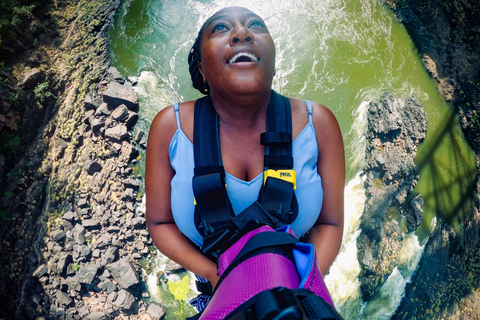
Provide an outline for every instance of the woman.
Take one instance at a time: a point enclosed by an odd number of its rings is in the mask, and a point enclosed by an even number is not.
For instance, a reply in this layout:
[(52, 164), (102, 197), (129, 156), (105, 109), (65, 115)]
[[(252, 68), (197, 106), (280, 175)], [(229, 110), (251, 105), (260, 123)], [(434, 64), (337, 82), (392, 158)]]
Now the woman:
[[(265, 149), (260, 143), (260, 133), (266, 131), (267, 111), (275, 69), (275, 44), (263, 20), (251, 11), (240, 7), (231, 7), (219, 11), (207, 20), (200, 31), (189, 58), (192, 79), (196, 88), (210, 96), (219, 120), (219, 132), (221, 155), (225, 170), (229, 197), (236, 213), (255, 200), (263, 180), (264, 160)], [(147, 224), (154, 243), (161, 252), (187, 269), (210, 281), (215, 288), (218, 279), (216, 265), (198, 250), (202, 240), (195, 228), (193, 215), (194, 209), (192, 185), (193, 167), (193, 120), (195, 100), (164, 108), (153, 120), (149, 133), (146, 163), (146, 206)], [(292, 112), (294, 169), (297, 173), (297, 187), (296, 194), (299, 204), (299, 214), (292, 227), (298, 237), (308, 234), (306, 240), (314, 245), (318, 258), (318, 264), (322, 274), (326, 274), (339, 251), (343, 232), (343, 196), (345, 171), (343, 143), (339, 126), (333, 114), (325, 106), (311, 102), (311, 112), (304, 100), (289, 98)]]

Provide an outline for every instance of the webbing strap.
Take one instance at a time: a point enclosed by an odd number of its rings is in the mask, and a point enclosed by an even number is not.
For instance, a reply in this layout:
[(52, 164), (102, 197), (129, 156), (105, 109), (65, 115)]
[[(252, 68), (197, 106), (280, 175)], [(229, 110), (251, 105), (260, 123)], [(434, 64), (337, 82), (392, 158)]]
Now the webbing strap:
[(272, 91), (267, 118), (267, 132), (261, 134), (261, 143), (266, 146), (266, 149), (264, 159), (265, 170), (270, 169), (289, 169), (293, 168), (292, 146), (292, 117), (289, 99)]
[[(195, 226), (204, 240), (202, 251), (207, 254), (224, 246), (228, 245), (229, 240), (241, 229), (252, 222), (259, 224), (267, 224), (276, 228), (292, 223), (295, 218), (298, 209), (292, 183), (273, 177), (268, 177), (259, 194), (258, 202), (254, 203), (236, 217), (233, 211), (225, 186), (225, 173), (222, 164), (218, 130), (218, 118), (209, 96), (196, 100), (194, 115), (194, 150), (195, 166), (193, 182), (193, 189), (196, 201), (195, 212)], [(293, 168), (292, 145), (292, 126), (290, 102), (287, 98), (278, 94), (272, 90), (267, 115), (267, 132), (261, 134), (261, 143), (265, 145), (265, 169), (281, 170)]]
[[(209, 247), (212, 251), (213, 239), (218, 238), (226, 239), (229, 233), (233, 232), (230, 227), (233, 224), (227, 222), (233, 216), (233, 212), (229, 198), (225, 188), (225, 174), (221, 159), (220, 147), (218, 137), (218, 117), (212, 105), (211, 99), (209, 96), (196, 100), (194, 114), (194, 158), (195, 162), (194, 175), (192, 183), (196, 202), (194, 217), (195, 224), (197, 229), (204, 239), (204, 247)], [(223, 230), (227, 226), (229, 230)]]
[(257, 249), (265, 247), (278, 246), (293, 245), (299, 242), (297, 238), (290, 234), (289, 233), (272, 231), (270, 232), (262, 232), (255, 235), (249, 240), (231, 263), (231, 265), (236, 264), (236, 261), (242, 259), (242, 257)]

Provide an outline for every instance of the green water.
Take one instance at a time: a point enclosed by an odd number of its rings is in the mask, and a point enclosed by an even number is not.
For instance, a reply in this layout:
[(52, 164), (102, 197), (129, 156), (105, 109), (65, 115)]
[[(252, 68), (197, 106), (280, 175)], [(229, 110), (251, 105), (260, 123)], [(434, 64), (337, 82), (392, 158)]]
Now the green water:
[(186, 58), (197, 32), (205, 19), (220, 8), (232, 5), (245, 6), (264, 18), (277, 46), (276, 74), (273, 88), (283, 94), (320, 102), (330, 108), (336, 115), (343, 133), (346, 148), (347, 166), (347, 183), (354, 180), (363, 165), (365, 145), (364, 137), (365, 123), (362, 112), (367, 101), (378, 101), (384, 92), (391, 92), (402, 98), (414, 96), (421, 101), (428, 115), (428, 130), (426, 139), (419, 149), (417, 160), (421, 178), (415, 190), (423, 195), (425, 216), (423, 225), (417, 233), (422, 240), (427, 235), (433, 216), (454, 223), (468, 210), (475, 171), (473, 153), (465, 141), (454, 112), (454, 108), (443, 101), (421, 63), (419, 55), (404, 27), (379, 0), (362, 0), (354, 1), (328, 0), (288, 1), (268, 0), (258, 1), (126, 0), (122, 5), (110, 35), (110, 56), (113, 64), (125, 75), (141, 76), (136, 89), (141, 103), (140, 128), (148, 133), (149, 123), (161, 108), (179, 101), (198, 98), (200, 94), (191, 87)]

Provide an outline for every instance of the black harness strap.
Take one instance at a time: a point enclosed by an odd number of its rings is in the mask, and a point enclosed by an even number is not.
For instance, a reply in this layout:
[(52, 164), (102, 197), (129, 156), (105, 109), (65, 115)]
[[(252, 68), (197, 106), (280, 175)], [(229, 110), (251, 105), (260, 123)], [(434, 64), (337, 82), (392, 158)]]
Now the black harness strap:
[[(196, 101), (195, 106), (194, 131), (194, 146), (195, 168), (193, 182), (193, 189), (196, 201), (195, 212), (195, 225), (203, 239), (202, 251), (206, 254), (218, 255), (218, 251), (225, 248), (242, 234), (260, 225), (266, 224), (276, 228), (292, 223), (296, 217), (298, 209), (294, 191), (293, 184), (279, 177), (268, 176), (264, 185), (260, 190), (258, 200), (235, 217), (225, 186), (225, 172), (222, 164), (218, 131), (218, 117), (213, 107), (210, 97), (205, 97)], [(267, 116), (267, 132), (261, 134), (261, 142), (265, 147), (264, 165), (266, 170), (289, 170), (293, 169), (292, 144), (292, 124), (290, 103), (288, 99), (278, 94), (272, 90)], [(289, 175), (288, 171), (280, 174)]]

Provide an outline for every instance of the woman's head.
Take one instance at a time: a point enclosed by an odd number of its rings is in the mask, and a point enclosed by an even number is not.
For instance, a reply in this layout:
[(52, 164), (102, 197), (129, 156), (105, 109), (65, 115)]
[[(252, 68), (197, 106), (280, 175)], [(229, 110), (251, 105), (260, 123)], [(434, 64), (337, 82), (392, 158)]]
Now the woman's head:
[(217, 91), (226, 90), (249, 90), (258, 87), (270, 86), (275, 72), (275, 47), (272, 38), (264, 21), (250, 10), (240, 7), (231, 7), (220, 10), (213, 15), (203, 24), (188, 57), (189, 69), (194, 88), (205, 94), (210, 94), (211, 90)]

